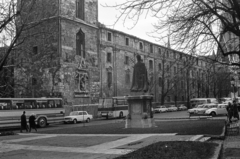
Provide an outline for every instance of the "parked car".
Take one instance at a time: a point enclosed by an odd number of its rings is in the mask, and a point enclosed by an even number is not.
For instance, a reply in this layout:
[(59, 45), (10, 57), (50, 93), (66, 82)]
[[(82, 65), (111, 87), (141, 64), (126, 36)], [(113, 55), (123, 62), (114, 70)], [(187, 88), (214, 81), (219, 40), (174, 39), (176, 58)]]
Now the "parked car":
[(204, 106), (202, 105), (197, 105), (199, 106), (194, 107), (196, 108), (188, 109), (188, 113), (192, 114), (196, 113), (197, 109), (202, 108)]
[(217, 104), (212, 103), (210, 104), (203, 104), (203, 107), (200, 108), (195, 110), (195, 113), (198, 114), (205, 114), (205, 111), (211, 108), (216, 108), (217, 106)]
[(64, 123), (72, 123), (77, 124), (75, 123), (83, 121), (90, 122), (91, 119), (93, 119), (93, 116), (86, 111), (75, 111), (71, 112), (69, 116), (65, 116), (64, 119)]
[(205, 114), (212, 115), (212, 116), (221, 115), (227, 115), (227, 112), (228, 114), (226, 107), (227, 109), (228, 104), (217, 104), (219, 105), (215, 108), (211, 108), (205, 111)]
[(168, 110), (169, 109), (164, 106), (158, 106), (156, 107), (155, 107), (153, 111), (156, 113), (158, 113), (167, 112)]
[(168, 106), (169, 111), (177, 111), (178, 109), (176, 106), (172, 105), (171, 104), (169, 108)]
[(180, 110), (187, 110), (187, 107), (185, 105), (181, 104), (178, 108)]

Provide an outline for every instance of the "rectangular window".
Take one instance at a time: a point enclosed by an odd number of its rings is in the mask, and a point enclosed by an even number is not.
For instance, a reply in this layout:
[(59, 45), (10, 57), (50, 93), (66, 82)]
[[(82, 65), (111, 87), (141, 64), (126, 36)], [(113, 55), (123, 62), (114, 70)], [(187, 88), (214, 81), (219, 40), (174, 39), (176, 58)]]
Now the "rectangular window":
[(161, 48), (158, 48), (158, 52), (161, 56)]
[(162, 84), (162, 79), (163, 78), (159, 77), (159, 85), (161, 88)]
[(174, 74), (178, 73), (177, 72), (177, 69), (174, 65)]
[(153, 68), (153, 61), (151, 60), (149, 60), (149, 69), (152, 70)]
[(84, 11), (85, 5), (84, 7), (85, 1), (86, 0), (76, 0), (76, 17), (80, 19), (84, 20), (84, 16), (85, 10)]
[(111, 53), (107, 53), (107, 62), (110, 63), (111, 63), (112, 55)]
[(171, 66), (167, 65), (167, 72), (170, 72), (170, 67)]
[(160, 62), (158, 66), (160, 72), (162, 69), (161, 64)]
[(126, 46), (129, 46), (129, 37), (128, 39), (126, 36), (125, 41)]
[(33, 49), (33, 53), (34, 55), (38, 54), (38, 46), (34, 46)]
[(166, 55), (166, 57), (169, 58), (169, 52), (167, 50)]
[(150, 44), (150, 53), (153, 53), (153, 46), (154, 45)]
[(37, 79), (36, 78), (32, 78), (32, 85), (37, 85)]
[(139, 49), (142, 50), (143, 50), (143, 43), (141, 42), (139, 42)]
[(125, 64), (128, 65), (129, 65), (129, 56), (125, 56)]
[(112, 72), (108, 72), (107, 75), (107, 82), (109, 89), (112, 85)]
[(108, 32), (107, 35), (107, 39), (108, 41), (112, 41), (112, 33)]

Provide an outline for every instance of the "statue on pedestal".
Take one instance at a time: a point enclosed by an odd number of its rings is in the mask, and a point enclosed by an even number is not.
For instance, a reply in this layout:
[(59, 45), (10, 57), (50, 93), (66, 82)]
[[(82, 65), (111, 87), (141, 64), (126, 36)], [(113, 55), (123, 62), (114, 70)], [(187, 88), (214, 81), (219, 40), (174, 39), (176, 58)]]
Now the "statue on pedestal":
[(135, 56), (137, 57), (137, 62), (134, 66), (133, 72), (132, 85), (130, 91), (133, 92), (147, 92), (148, 90), (149, 85), (147, 71), (145, 64), (142, 62), (141, 57), (140, 55)]

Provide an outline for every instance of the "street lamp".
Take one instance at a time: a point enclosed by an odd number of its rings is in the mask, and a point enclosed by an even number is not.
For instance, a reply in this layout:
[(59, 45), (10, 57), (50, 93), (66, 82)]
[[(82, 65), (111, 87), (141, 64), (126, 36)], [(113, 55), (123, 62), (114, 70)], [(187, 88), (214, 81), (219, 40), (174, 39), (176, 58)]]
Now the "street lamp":
[(231, 83), (232, 88), (233, 86), (234, 99), (234, 101), (236, 97), (235, 96), (235, 80), (232, 76)]

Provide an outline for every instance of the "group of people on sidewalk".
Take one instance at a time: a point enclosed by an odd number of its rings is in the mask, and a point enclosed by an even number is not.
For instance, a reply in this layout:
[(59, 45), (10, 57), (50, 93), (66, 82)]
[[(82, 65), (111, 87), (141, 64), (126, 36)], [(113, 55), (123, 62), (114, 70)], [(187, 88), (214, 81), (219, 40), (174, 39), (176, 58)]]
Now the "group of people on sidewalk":
[(227, 108), (228, 116), (228, 122), (231, 123), (232, 123), (232, 118), (235, 117), (233, 118), (237, 118), (237, 120), (239, 120), (239, 116), (238, 111), (236, 100), (233, 100), (233, 104), (232, 105), (229, 101)]
[(37, 131), (35, 120), (36, 118), (34, 113), (30, 115), (32, 116), (29, 117), (29, 125), (28, 127), (27, 120), (25, 113), (27, 112), (23, 111), (23, 114), (21, 116), (21, 127), (20, 131), (22, 134), (22, 130), (24, 130), (25, 128), (26, 132), (31, 132), (32, 127), (34, 130), (35, 128), (36, 133)]

